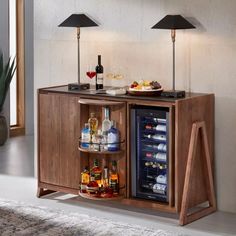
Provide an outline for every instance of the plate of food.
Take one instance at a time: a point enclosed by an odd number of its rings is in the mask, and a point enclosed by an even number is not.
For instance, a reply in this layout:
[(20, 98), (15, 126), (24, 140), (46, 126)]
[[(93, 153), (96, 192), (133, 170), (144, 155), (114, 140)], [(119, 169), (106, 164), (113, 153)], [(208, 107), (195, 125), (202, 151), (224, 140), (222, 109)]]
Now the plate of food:
[(160, 95), (163, 90), (162, 86), (156, 81), (138, 81), (140, 82), (134, 81), (129, 87), (128, 92), (130, 95), (139, 96), (156, 96)]

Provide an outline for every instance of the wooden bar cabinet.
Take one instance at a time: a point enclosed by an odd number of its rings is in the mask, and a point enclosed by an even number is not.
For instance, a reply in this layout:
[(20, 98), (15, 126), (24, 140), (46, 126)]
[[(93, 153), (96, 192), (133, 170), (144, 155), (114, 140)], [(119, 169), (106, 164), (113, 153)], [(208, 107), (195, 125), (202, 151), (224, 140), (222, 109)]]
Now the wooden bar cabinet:
[[(95, 158), (99, 158), (103, 165), (109, 165), (109, 160), (116, 160), (119, 174), (120, 194), (119, 203), (144, 208), (150, 208), (161, 211), (179, 214), (180, 225), (184, 225), (216, 211), (216, 202), (214, 188), (213, 168), (214, 146), (214, 94), (187, 94), (185, 98), (177, 99), (157, 97), (141, 97), (126, 95), (113, 96), (105, 94), (97, 94), (92, 91), (69, 91), (66, 85), (56, 87), (38, 89), (38, 189), (37, 196), (39, 197), (57, 191), (79, 195), (79, 189), (81, 178), (81, 173), (84, 167), (91, 164)], [(169, 167), (168, 186), (169, 190), (168, 201), (165, 203), (157, 201), (132, 197), (132, 182), (131, 133), (131, 110), (134, 106), (167, 108), (169, 112), (169, 138), (168, 163)], [(105, 152), (93, 152), (79, 149), (79, 139), (83, 125), (87, 122), (90, 112), (97, 112), (100, 122), (103, 118), (103, 107), (109, 107), (111, 112), (111, 119), (116, 121), (120, 131), (121, 147), (120, 151), (115, 153)]]

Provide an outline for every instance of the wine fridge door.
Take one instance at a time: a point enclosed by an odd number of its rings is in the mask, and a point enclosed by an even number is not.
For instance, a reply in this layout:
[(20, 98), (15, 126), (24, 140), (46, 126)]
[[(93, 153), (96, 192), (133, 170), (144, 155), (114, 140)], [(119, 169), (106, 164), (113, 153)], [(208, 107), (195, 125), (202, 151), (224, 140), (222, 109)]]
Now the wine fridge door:
[(138, 106), (131, 108), (131, 163), (132, 197), (148, 199), (164, 202), (168, 202), (168, 154), (169, 126), (168, 128), (169, 120), (169, 108)]

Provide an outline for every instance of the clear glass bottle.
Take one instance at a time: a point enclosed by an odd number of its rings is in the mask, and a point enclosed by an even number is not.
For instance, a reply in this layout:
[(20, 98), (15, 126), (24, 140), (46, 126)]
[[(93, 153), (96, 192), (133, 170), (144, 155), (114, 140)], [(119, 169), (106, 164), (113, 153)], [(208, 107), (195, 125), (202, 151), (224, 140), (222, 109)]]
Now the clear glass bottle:
[(112, 120), (111, 123), (111, 127), (108, 132), (108, 151), (118, 151), (120, 149), (119, 144), (119, 132), (117, 128), (116, 129), (116, 125), (115, 121)]
[(95, 116), (95, 113), (91, 113), (90, 116), (89, 120), (88, 121), (90, 132), (91, 136), (97, 133), (98, 125), (98, 120)]
[(109, 114), (110, 112), (108, 107), (105, 107), (104, 110), (104, 119), (102, 123), (102, 127), (103, 143), (104, 144), (103, 147), (105, 151), (108, 149), (107, 143), (108, 141), (108, 132), (111, 127), (111, 122), (109, 118), (110, 114)]
[(87, 123), (85, 123), (85, 127), (82, 129), (81, 136), (81, 148), (86, 148), (86, 149), (90, 147), (90, 143), (89, 145), (91, 139), (89, 127), (89, 124)]
[(99, 168), (99, 163), (97, 159), (94, 160), (94, 165), (91, 170), (90, 173), (91, 171), (91, 176), (95, 178), (94, 179), (100, 187), (101, 185), (102, 175), (102, 171), (100, 167)]
[(93, 146), (93, 150), (96, 151), (103, 151), (102, 143), (103, 139), (102, 131), (99, 129), (97, 132), (97, 134), (94, 134), (92, 138)]
[(119, 180), (117, 168), (117, 163), (114, 159), (112, 162), (112, 166), (109, 174), (109, 187), (113, 189), (113, 194), (115, 194), (115, 195), (119, 193)]
[(103, 133), (107, 133), (111, 127), (111, 122), (109, 118), (110, 114), (110, 111), (108, 107), (105, 107), (104, 110), (104, 119), (102, 123), (102, 131)]

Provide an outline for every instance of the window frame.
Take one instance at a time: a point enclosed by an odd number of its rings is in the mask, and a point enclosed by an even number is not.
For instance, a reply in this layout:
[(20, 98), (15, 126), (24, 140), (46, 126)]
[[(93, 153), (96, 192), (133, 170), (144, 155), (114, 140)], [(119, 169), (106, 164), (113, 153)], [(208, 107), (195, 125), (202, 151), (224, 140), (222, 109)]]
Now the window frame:
[(24, 44), (25, 40), (24, 31), (25, 33), (24, 26), (24, 0), (16, 0), (16, 53), (16, 60), (17, 64), (16, 77), (16, 86), (17, 86), (16, 90), (17, 96), (16, 94), (17, 100), (17, 124), (12, 126), (10, 126), (10, 137), (18, 136), (21, 135), (25, 135), (25, 57), (24, 52), (25, 46)]

